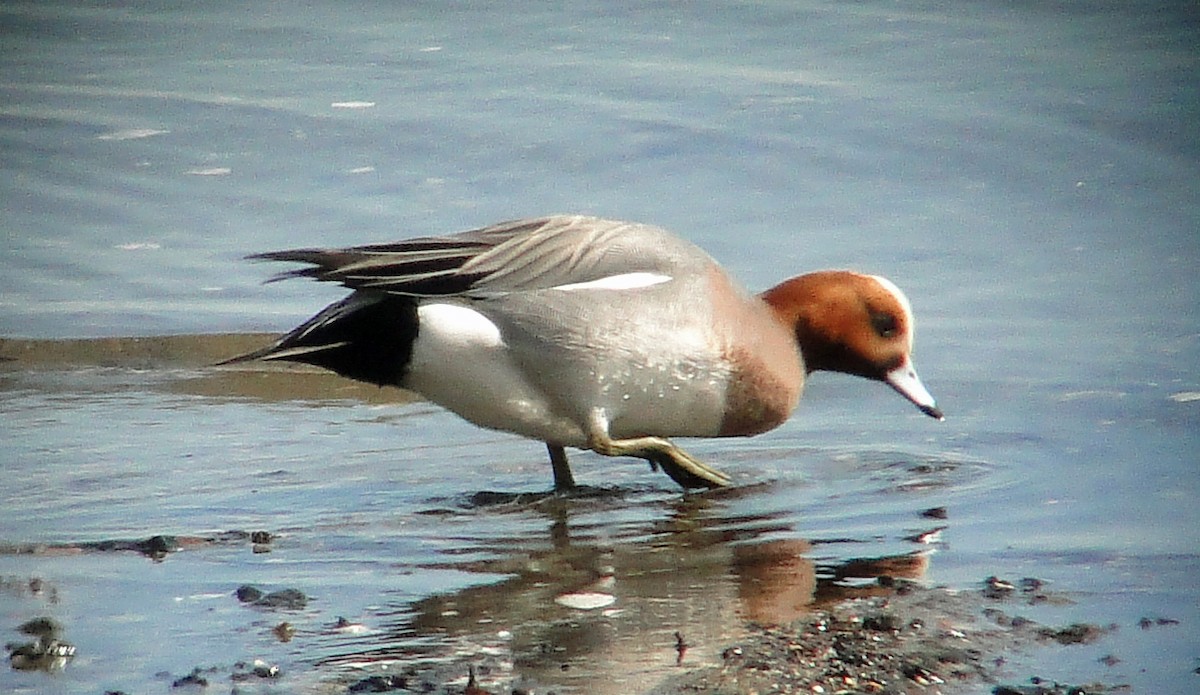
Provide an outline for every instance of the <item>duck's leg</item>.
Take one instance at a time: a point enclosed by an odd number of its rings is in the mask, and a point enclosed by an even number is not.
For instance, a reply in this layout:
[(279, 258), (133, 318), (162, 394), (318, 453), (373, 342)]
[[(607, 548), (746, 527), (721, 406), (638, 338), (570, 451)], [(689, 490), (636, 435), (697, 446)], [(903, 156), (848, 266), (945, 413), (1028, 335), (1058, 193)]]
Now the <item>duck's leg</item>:
[(575, 489), (576, 484), (569, 466), (567, 455), (564, 446), (547, 442), (546, 444), (552, 467), (554, 482), (554, 488), (556, 492), (567, 492)]
[(654, 467), (661, 467), (664, 472), (684, 488), (713, 488), (729, 486), (733, 480), (726, 474), (699, 461), (666, 439), (652, 436), (615, 440), (608, 435), (607, 421), (602, 412), (594, 412), (588, 439), (588, 447), (598, 453), (608, 456), (631, 456), (645, 459)]

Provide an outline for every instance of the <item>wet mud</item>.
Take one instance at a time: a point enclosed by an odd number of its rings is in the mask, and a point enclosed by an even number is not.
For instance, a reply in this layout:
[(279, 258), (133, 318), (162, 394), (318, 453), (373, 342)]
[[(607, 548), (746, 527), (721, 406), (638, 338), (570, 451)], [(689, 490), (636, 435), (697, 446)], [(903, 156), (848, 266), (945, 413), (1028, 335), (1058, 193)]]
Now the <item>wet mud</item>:
[[(653, 690), (653, 695), (783, 693), (886, 693), (891, 694), (948, 693), (979, 689), (983, 684), (996, 684), (995, 688), (1023, 692), (1026, 685), (1002, 685), (1002, 681), (1018, 676), (1006, 668), (1007, 655), (1036, 648), (1047, 639), (1070, 645), (1077, 642), (1058, 638), (1062, 635), (1088, 634), (1091, 642), (1107, 629), (1092, 625), (1076, 624), (1059, 628), (1008, 615), (998, 605), (1054, 601), (1069, 602), (1067, 597), (1044, 593), (1011, 598), (988, 594), (991, 578), (982, 589), (963, 591), (924, 587), (912, 582), (883, 580), (893, 590), (889, 596), (843, 602), (787, 626), (755, 626), (746, 638), (722, 651), (723, 664), (687, 673)], [(1094, 683), (1085, 687), (1052, 685), (1064, 692), (1093, 693), (1119, 691), (1123, 686)], [(1028, 682), (1041, 683), (1039, 678), (1031, 675)], [(1060, 690), (1047, 689), (1037, 692), (1055, 693)]]
[(269, 552), (269, 545), (261, 539), (270, 537), (268, 533), (260, 531), (250, 532), (233, 530), (217, 534), (201, 536), (160, 534), (141, 539), (112, 539), (57, 543), (0, 543), (0, 555), (67, 555), (92, 552), (129, 552), (142, 554), (154, 560), (163, 560), (168, 553), (190, 548), (198, 548), (212, 545), (253, 543), (253, 552)]
[(162, 389), (171, 393), (223, 399), (248, 398), (265, 401), (308, 400), (315, 401), (346, 400), (371, 404), (412, 402), (417, 397), (403, 389), (370, 385), (348, 380), (326, 371), (292, 364), (274, 363), (256, 363), (234, 367), (209, 369), (220, 362), (269, 344), (279, 336), (273, 334), (240, 334), (179, 335), (65, 340), (49, 340), (0, 337), (0, 379), (7, 372), (15, 374), (23, 370), (94, 369), (114, 368), (153, 371), (171, 376), (160, 385)]
[[(760, 693), (876, 693), (890, 695), (974, 692), (985, 686), (1002, 695), (1077, 695), (1128, 691), (1128, 686), (1118, 683), (1064, 684), (1014, 672), (1008, 665), (1011, 654), (1037, 649), (1052, 642), (1064, 645), (1090, 643), (1119, 627), (1082, 624), (1048, 626), (1009, 613), (1043, 602), (1070, 603), (1068, 596), (1042, 591), (999, 597), (990, 589), (995, 577), (984, 581), (980, 588), (960, 591), (883, 577), (868, 589), (878, 595), (836, 601), (786, 625), (751, 624), (744, 637), (725, 646), (716, 665), (689, 667), (686, 663), (689, 646), (686, 634), (677, 630), (673, 647), (679, 671), (643, 693), (647, 695), (756, 695)], [(348, 692), (404, 692), (492, 694), (552, 693), (556, 690), (513, 677), (514, 666), (528, 665), (529, 655), (497, 655), (494, 649), (480, 643), (477, 654), (464, 658), (407, 664), (400, 673), (373, 675), (344, 684)], [(541, 644), (541, 660), (566, 662), (566, 648), (550, 642)]]

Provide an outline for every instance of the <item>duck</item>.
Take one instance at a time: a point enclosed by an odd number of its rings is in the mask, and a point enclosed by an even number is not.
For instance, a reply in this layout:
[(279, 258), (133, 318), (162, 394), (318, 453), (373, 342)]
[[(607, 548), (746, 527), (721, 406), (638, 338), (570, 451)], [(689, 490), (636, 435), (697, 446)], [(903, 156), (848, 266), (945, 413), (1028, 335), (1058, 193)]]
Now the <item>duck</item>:
[(344, 248), (305, 248), (253, 254), (249, 259), (304, 264), (271, 277), (268, 282), (297, 278), (337, 283), (352, 291), (271, 344), (221, 363), (280, 360), (314, 365), (365, 383), (405, 388), (483, 428), (507, 432), (546, 444), (556, 493), (577, 489), (566, 448), (589, 450), (603, 456), (641, 458), (686, 489), (727, 487), (734, 479), (681, 449), (672, 438), (741, 437), (765, 433), (787, 421), (797, 406), (809, 375), (818, 371), (841, 372), (885, 383), (931, 418), (945, 419), (912, 364), (914, 317), (909, 299), (885, 277), (846, 270), (821, 270), (792, 277), (757, 295), (747, 291), (702, 248), (657, 226), (581, 215), (555, 215), (509, 221), (458, 233)]

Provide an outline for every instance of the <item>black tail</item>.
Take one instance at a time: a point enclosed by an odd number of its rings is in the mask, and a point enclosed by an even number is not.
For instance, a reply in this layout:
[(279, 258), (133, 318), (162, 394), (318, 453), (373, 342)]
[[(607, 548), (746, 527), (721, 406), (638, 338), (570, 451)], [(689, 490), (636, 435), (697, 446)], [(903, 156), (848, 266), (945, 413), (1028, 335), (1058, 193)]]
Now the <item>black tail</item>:
[(356, 292), (346, 298), (331, 305), (268, 347), (218, 363), (229, 364), (257, 360), (282, 360), (312, 364), (350, 378), (379, 385), (398, 385), (406, 374), (412, 354), (412, 347), (418, 333), (417, 304), (414, 297)]

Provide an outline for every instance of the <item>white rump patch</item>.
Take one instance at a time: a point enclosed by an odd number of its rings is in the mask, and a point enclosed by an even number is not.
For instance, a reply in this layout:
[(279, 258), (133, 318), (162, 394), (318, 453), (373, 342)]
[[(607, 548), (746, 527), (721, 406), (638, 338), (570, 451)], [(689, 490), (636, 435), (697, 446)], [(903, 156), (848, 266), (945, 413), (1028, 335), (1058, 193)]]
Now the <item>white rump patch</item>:
[(597, 289), (618, 290), (628, 290), (652, 286), (670, 281), (673, 277), (656, 273), (642, 272), (635, 272), (605, 277), (596, 280), (555, 286), (550, 289), (569, 291)]
[(439, 342), (443, 341), (458, 346), (472, 345), (489, 348), (502, 346), (503, 342), (499, 329), (489, 318), (470, 308), (453, 304), (435, 304), (422, 304), (418, 309), (420, 330), (418, 334), (418, 341), (423, 335), (436, 335)]

